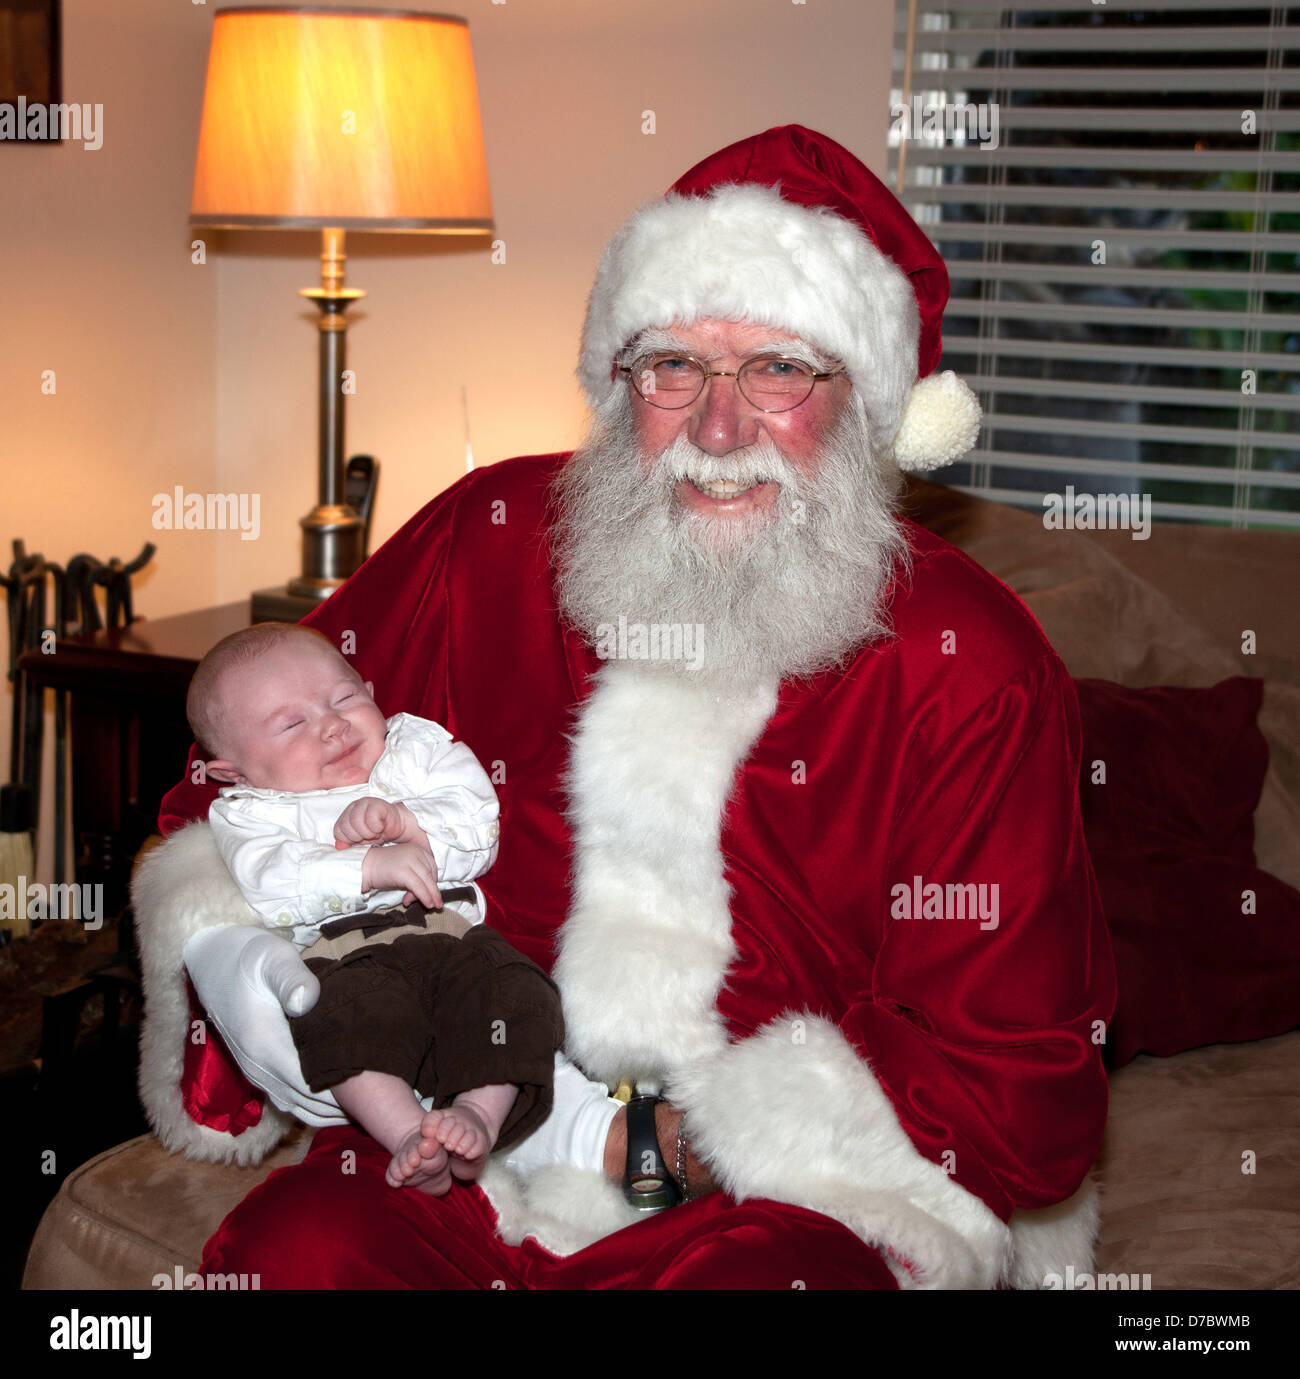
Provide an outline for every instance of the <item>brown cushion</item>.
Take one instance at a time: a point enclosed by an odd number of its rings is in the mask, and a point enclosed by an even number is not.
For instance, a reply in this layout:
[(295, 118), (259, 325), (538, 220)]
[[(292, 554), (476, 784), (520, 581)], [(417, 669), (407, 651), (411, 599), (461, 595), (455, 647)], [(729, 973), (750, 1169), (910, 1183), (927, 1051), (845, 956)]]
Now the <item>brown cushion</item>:
[[(1300, 890), (1300, 643), (1290, 599), (1261, 597), (1261, 590), (1292, 588), (1300, 552), (1300, 533), (1234, 531), (1190, 524), (1155, 522), (1148, 542), (1132, 542), (1126, 532), (1047, 531), (1039, 513), (981, 499), (911, 477), (904, 491), (904, 509), (911, 518), (964, 551), (1015, 591), (1032, 611), (1071, 675), (1138, 687), (1161, 685), (1205, 688), (1239, 674), (1265, 679), (1264, 704), (1257, 720), (1270, 749), (1270, 763), (1254, 819), (1257, 866)], [(1241, 633), (1248, 628), (1258, 633), (1256, 654), (1242, 654)]]
[(294, 1164), (305, 1154), (312, 1132), (300, 1126), (257, 1168), (194, 1162), (167, 1152), (152, 1134), (143, 1135), (98, 1155), (71, 1173), (42, 1218), (29, 1253), (23, 1281), (24, 1289), (151, 1290), (156, 1275), (163, 1274), (173, 1281), (177, 1266), (183, 1275), (197, 1270), (203, 1246), (227, 1214), (274, 1169)]
[[(1164, 1059), (1141, 1056), (1112, 1077), (1109, 1121), (1099, 1165), (1101, 1223), (1096, 1272), (1151, 1275), (1151, 1289), (1295, 1289), (1300, 1287), (1300, 1261), (1295, 1224), (1300, 1218), (1300, 1099), (1294, 1095), (1295, 1069), (1300, 1059), (1300, 1031), (1248, 1044), (1211, 1046)], [(1245, 1152), (1253, 1152), (1255, 1173), (1243, 1173)]]

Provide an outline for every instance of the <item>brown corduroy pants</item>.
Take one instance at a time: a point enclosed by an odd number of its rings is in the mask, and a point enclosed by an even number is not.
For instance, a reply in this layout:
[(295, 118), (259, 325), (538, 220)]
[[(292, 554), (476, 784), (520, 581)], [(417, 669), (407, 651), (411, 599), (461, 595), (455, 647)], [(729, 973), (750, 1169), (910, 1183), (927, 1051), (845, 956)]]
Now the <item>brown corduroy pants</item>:
[(400, 1077), (439, 1108), (449, 1105), (458, 1093), (489, 1084), (514, 1083), (521, 1089), (497, 1140), (498, 1151), (525, 1138), (545, 1120), (552, 1106), (554, 1056), (565, 1038), (559, 993), (549, 976), (487, 925), (470, 926), (451, 909), (427, 912), (418, 905), (347, 918), (322, 927), (323, 939), (302, 954), (321, 983), (321, 997), (312, 1011), (289, 1020), (307, 1086), (322, 1091), (366, 1069)]

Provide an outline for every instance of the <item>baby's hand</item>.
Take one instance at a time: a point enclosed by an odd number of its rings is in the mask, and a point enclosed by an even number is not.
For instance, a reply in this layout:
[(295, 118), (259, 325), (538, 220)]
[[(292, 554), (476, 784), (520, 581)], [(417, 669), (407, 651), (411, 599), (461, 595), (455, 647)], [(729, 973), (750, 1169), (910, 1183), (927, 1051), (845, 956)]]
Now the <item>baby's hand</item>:
[(418, 899), (427, 909), (442, 909), (442, 899), (437, 887), (437, 868), (428, 844), (399, 843), (386, 846), (372, 846), (363, 861), (363, 888), (366, 892), (378, 889), (405, 889), (403, 904), (409, 904), (412, 898)]
[(362, 844), (377, 844), (397, 841), (402, 838), (405, 828), (405, 820), (399, 807), (375, 797), (365, 797), (350, 804), (343, 810), (334, 826), (335, 848), (346, 848)]

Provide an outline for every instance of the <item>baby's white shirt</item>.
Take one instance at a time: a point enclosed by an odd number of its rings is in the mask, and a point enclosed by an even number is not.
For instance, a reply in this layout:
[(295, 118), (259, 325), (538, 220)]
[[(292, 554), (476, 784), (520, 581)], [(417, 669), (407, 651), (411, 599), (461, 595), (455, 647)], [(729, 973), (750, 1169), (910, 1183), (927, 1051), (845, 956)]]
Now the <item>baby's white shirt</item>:
[[(498, 852), (499, 806), (493, 786), (473, 753), (435, 722), (400, 712), (387, 720), (386, 748), (364, 784), (296, 793), (242, 786), (223, 787), (208, 817), (220, 852), (245, 898), (267, 926), (289, 937), (300, 950), (316, 942), (322, 922), (400, 903), (401, 890), (362, 892), (362, 866), (369, 845), (337, 850), (332, 829), (347, 804), (371, 796), (405, 805), (414, 813), (430, 842), (440, 886), (470, 883), (489, 869)], [(485, 906), (477, 886), (477, 921), (482, 922)]]

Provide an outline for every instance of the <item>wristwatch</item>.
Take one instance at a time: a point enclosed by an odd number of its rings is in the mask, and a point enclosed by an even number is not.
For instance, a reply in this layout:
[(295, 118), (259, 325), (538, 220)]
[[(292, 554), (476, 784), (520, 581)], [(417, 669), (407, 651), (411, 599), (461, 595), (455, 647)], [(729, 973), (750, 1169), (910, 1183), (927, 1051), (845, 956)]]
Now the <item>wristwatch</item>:
[(655, 1119), (655, 1106), (663, 1099), (656, 1096), (636, 1095), (626, 1105), (627, 1150), (626, 1168), (622, 1186), (625, 1199), (639, 1211), (650, 1214), (678, 1205), (683, 1199), (660, 1154)]

